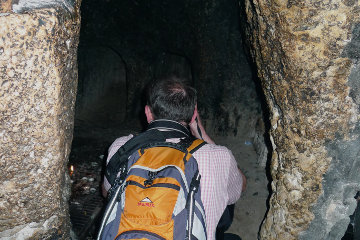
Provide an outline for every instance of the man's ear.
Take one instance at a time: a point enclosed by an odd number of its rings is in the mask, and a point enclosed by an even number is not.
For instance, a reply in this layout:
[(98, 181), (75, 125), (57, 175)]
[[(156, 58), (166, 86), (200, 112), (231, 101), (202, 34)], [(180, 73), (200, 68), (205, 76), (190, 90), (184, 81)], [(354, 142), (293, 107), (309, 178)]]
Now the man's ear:
[(154, 120), (153, 115), (149, 106), (147, 104), (145, 107), (145, 113), (147, 120), (148, 124), (149, 123)]

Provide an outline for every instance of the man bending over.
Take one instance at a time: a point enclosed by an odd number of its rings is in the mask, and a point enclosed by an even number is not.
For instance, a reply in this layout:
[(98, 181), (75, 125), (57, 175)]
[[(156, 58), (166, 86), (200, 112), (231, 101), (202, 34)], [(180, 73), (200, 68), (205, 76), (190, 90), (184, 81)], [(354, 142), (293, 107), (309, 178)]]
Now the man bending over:
[[(223, 146), (216, 145), (212, 139), (207, 134), (201, 122), (197, 109), (197, 95), (195, 89), (187, 85), (184, 80), (173, 77), (169, 77), (154, 82), (149, 86), (147, 98), (147, 104), (145, 107), (145, 113), (148, 123), (155, 121), (161, 122), (162, 120), (171, 121), (182, 126), (183, 131), (188, 135), (192, 135), (207, 142), (208, 143), (204, 145), (193, 154), (198, 163), (198, 166), (201, 177), (200, 185), (201, 191), (201, 197), (205, 210), (207, 230), (207, 235), (209, 240), (215, 239), (216, 231), (219, 221), (228, 205), (232, 205), (240, 198), (241, 192), (245, 189), (246, 181), (245, 177), (238, 168), (236, 160), (230, 150)], [(117, 152), (120, 147), (133, 137), (133, 135), (117, 138), (109, 149), (107, 161)], [(109, 182), (104, 177), (104, 196), (106, 196), (110, 186)], [(166, 141), (179, 142), (180, 139), (172, 138)], [(166, 127), (162, 128), (160, 127), (162, 131), (167, 131)], [(221, 237), (218, 233), (217, 238)]]

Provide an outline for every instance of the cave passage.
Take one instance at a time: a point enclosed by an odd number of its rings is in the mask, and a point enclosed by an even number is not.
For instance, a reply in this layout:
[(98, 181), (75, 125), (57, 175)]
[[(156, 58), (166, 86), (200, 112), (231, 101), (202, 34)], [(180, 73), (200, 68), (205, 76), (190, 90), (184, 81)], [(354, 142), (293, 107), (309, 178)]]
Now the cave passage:
[(100, 184), (107, 148), (118, 137), (141, 131), (144, 125), (144, 88), (147, 82), (156, 77), (167, 75), (172, 75), (189, 79), (198, 91), (198, 104), (200, 113), (207, 130), (217, 143), (226, 146), (233, 151), (240, 167), (248, 178), (248, 189), (237, 204), (234, 223), (229, 231), (239, 234), (244, 239), (255, 239), (266, 210), (266, 200), (268, 196), (268, 181), (265, 170), (268, 156), (268, 149), (265, 143), (264, 105), (252, 65), (250, 65), (247, 50), (242, 37), (240, 11), (237, 1), (223, 2), (217, 1), (212, 7), (205, 2), (181, 1), (174, 2), (162, 1), (102, 1), (84, 0), (81, 7), (82, 21), (78, 57), (79, 78), (76, 104), (74, 138), (69, 163), (72, 181), (72, 196), (70, 202), (70, 212), (73, 229), (72, 233), (81, 238), (94, 236), (103, 201), (100, 195)]
[(0, 145), (2, 174), (0, 178), (0, 238), (33, 239), (70, 239), (69, 206), (72, 226), (71, 239), (92, 239), (96, 231), (104, 200), (100, 193), (101, 178), (108, 147), (117, 137), (139, 132), (144, 128), (144, 87), (151, 79), (166, 75), (176, 75), (190, 80), (198, 92), (198, 108), (207, 132), (218, 144), (227, 146), (233, 153), (248, 180), (248, 187), (236, 205), (235, 220), (229, 232), (237, 233), (244, 239), (308, 240), (327, 239), (359, 239), (360, 144), (360, 28), (359, 1), (348, 0), (318, 1), (202, 0), (198, 1), (82, 0), (1, 0), (0, 5), (0, 97)]

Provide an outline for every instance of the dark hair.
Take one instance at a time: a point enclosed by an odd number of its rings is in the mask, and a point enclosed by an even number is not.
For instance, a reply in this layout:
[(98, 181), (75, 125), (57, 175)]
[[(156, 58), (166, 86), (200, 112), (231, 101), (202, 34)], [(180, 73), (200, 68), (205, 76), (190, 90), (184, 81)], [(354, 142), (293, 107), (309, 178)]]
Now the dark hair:
[(147, 99), (147, 103), (149, 106), (153, 115), (154, 119), (167, 119), (176, 121), (181, 122), (190, 123), (191, 119), (192, 118), (197, 100), (197, 94), (195, 89), (191, 87), (187, 84), (185, 79), (181, 79), (176, 77), (167, 77), (154, 81), (150, 84), (148, 88)]

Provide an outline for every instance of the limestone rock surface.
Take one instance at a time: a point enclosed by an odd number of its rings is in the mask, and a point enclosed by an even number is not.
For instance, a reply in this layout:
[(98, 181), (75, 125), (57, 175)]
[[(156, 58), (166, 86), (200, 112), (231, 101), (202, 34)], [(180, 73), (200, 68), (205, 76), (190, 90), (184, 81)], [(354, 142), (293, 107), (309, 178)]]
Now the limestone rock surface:
[[(80, 1), (73, 1), (70, 9), (56, 3), (62, 1), (38, 1), (36, 7), (28, 5), (21, 9), (25, 1), (17, 1), (18, 5), (12, 5), (13, 11), (17, 6), (18, 12), (10, 11), (0, 14), (0, 151), (0, 239), (68, 239), (69, 229), (68, 203), (69, 191), (69, 179), (67, 169), (67, 163), (72, 139), (74, 111), (77, 81), (77, 51), (80, 23), (79, 9)], [(34, 4), (36, 1), (27, 1)]]
[(360, 13), (359, 2), (342, 0), (328, 1), (309, 0), (305, 1), (246, 0), (243, 6), (248, 22), (246, 29), (254, 59), (271, 114), (271, 125), (270, 136), (273, 147), (271, 169), (273, 193), (270, 200), (270, 209), (262, 226), (260, 235), (260, 239), (340, 239), (339, 236), (344, 233), (349, 222), (348, 216), (354, 211), (355, 203), (354, 195), (359, 188), (358, 168), (359, 164), (359, 111), (358, 88), (360, 79), (358, 46), (359, 42), (358, 26)]

